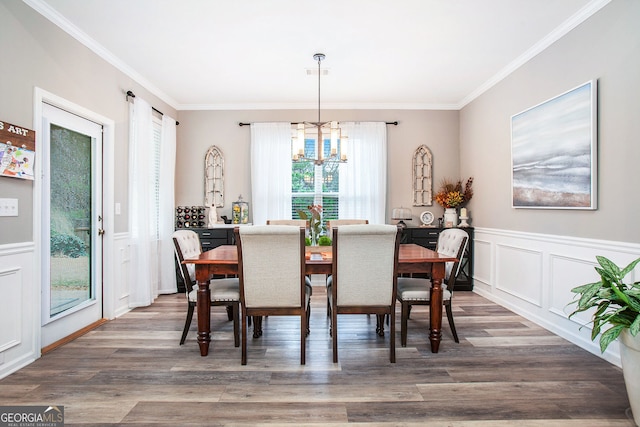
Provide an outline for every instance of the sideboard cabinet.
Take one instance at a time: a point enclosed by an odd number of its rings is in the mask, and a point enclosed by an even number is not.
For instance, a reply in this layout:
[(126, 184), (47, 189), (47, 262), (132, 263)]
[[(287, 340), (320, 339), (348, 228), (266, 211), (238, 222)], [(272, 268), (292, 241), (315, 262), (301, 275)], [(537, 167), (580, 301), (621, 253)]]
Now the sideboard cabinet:
[[(474, 233), (472, 227), (459, 228), (463, 230), (469, 235), (467, 247), (460, 262), (460, 271), (455, 283), (455, 290), (465, 290), (469, 291), (473, 289), (473, 239)], [(403, 229), (402, 243), (414, 243), (430, 249), (435, 250), (439, 234), (447, 228), (429, 227), (407, 227)]]

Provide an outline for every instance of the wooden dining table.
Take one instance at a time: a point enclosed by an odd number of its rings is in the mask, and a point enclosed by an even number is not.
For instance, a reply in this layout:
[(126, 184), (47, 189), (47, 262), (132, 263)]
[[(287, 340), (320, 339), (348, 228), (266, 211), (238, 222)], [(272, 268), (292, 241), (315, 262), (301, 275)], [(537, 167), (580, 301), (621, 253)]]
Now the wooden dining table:
[[(438, 353), (441, 337), (443, 297), (442, 283), (445, 273), (445, 262), (456, 262), (456, 257), (449, 257), (415, 244), (401, 244), (399, 248), (398, 261), (398, 274), (427, 273), (431, 275), (430, 327), (429, 336), (432, 353)], [(207, 356), (210, 344), (210, 295), (209, 280), (212, 275), (238, 275), (238, 260), (237, 247), (233, 245), (223, 245), (202, 253), (196, 258), (185, 259), (183, 263), (195, 265), (196, 279), (198, 285), (197, 302), (198, 331), (197, 339), (200, 349), (201, 356)], [(305, 274), (319, 274), (330, 275), (332, 268), (332, 256), (331, 246), (325, 248), (307, 248)]]

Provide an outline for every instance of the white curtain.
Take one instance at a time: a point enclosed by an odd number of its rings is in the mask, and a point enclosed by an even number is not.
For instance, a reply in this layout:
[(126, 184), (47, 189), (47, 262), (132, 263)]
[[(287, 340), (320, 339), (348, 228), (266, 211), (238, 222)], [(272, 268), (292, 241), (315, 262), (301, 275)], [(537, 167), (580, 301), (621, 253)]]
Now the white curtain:
[(174, 247), (172, 236), (175, 228), (174, 218), (175, 200), (175, 175), (176, 153), (176, 120), (163, 114), (162, 125), (162, 137), (160, 150), (159, 199), (159, 210), (158, 214), (159, 226), (158, 230), (159, 236), (159, 280), (158, 293), (163, 294), (177, 293)]
[(385, 224), (387, 168), (387, 147), (386, 124), (382, 122), (341, 122), (340, 126), (344, 134), (348, 136), (347, 151), (347, 163), (340, 164), (339, 199), (339, 218), (366, 218), (373, 224)]
[[(151, 105), (137, 96), (130, 105), (129, 175), (129, 222), (130, 232), (129, 291), (129, 307), (147, 306), (153, 302), (161, 289), (164, 293), (176, 291), (174, 262), (173, 258), (167, 259), (167, 243), (173, 230), (173, 221), (166, 218), (173, 210), (173, 171), (175, 167), (175, 120), (171, 131), (171, 123), (167, 120), (167, 148), (164, 139), (161, 148), (160, 201), (162, 209), (157, 214), (155, 199), (155, 184), (150, 174), (154, 166), (154, 143)], [(165, 128), (163, 119), (163, 134)], [(158, 231), (161, 240), (158, 240)]]
[(252, 199), (251, 206), (254, 224), (264, 225), (268, 219), (290, 219), (292, 207), (291, 195), (292, 179), (291, 140), (291, 124), (287, 122), (280, 122), (276, 123), (251, 123), (251, 183)]

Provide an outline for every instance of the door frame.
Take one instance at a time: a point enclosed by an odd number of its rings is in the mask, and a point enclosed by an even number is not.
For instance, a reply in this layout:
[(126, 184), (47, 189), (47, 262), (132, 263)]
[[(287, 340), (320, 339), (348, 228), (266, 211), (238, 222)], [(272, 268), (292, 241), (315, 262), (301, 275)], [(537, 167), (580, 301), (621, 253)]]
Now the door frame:
[(42, 106), (44, 102), (99, 124), (103, 126), (103, 229), (104, 229), (102, 258), (103, 278), (102, 288), (103, 296), (103, 317), (109, 319), (115, 318), (115, 294), (114, 279), (115, 275), (114, 254), (114, 202), (115, 152), (114, 148), (115, 122), (108, 118), (38, 87), (34, 87), (34, 129), (36, 133), (36, 150), (33, 210), (34, 250), (35, 255), (34, 268), (34, 284), (37, 301), (37, 323), (38, 327), (35, 333), (35, 349), (40, 357), (41, 351), (41, 331), (40, 326), (42, 321), (41, 308), (42, 302), (41, 293), (42, 271), (41, 272), (43, 246), (42, 223), (43, 208), (42, 203), (43, 187), (43, 170), (37, 156), (38, 146), (42, 144), (43, 127), (42, 122)]

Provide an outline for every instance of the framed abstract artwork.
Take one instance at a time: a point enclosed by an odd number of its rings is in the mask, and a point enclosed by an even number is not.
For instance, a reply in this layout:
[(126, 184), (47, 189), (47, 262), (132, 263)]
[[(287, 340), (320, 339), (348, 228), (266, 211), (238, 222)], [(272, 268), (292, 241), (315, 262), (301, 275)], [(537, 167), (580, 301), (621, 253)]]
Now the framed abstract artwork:
[(597, 80), (592, 80), (511, 117), (512, 183), (512, 207), (517, 208), (564, 209), (597, 209)]

